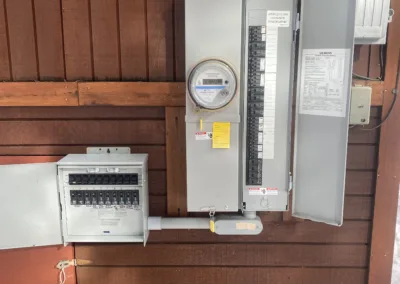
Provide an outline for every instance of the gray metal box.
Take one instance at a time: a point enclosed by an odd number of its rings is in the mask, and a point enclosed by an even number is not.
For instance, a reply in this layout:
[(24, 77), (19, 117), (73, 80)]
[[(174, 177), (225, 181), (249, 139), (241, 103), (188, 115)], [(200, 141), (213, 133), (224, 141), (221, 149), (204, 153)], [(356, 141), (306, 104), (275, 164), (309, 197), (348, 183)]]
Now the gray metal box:
[(243, 79), (244, 106), (243, 111), (244, 122), (243, 127), (243, 148), (242, 176), (243, 200), (247, 211), (287, 211), (290, 180), (291, 115), (292, 111), (292, 103), (295, 50), (295, 36), (297, 13), (296, 1), (290, 0), (247, 0), (244, 25), (245, 45), (245, 51), (243, 69), (243, 78), (250, 78), (249, 64), (249, 40), (251, 27), (265, 27), (266, 54), (265, 60), (264, 106), (263, 113), (264, 125), (260, 132), (264, 135), (260, 150), (262, 161), (262, 183), (257, 185), (250, 183), (246, 177), (249, 157), (247, 149), (249, 147), (247, 123), (246, 122), (249, 118), (249, 100), (251, 91), (248, 80)]
[[(3, 216), (9, 217), (0, 219), (0, 227), (5, 228), (0, 235), (0, 249), (53, 245), (71, 242), (142, 242), (146, 243), (148, 237), (147, 220), (149, 207), (148, 202), (147, 154), (84, 154), (80, 155), (71, 154), (56, 163), (12, 165), (0, 166), (0, 209)], [(134, 192), (139, 194), (139, 200), (137, 204), (132, 201), (130, 206), (105, 201), (107, 196), (111, 198), (115, 192), (127, 194)], [(137, 182), (129, 182), (123, 181), (115, 183), (111, 182), (107, 184), (97, 181), (97, 176), (105, 180), (121, 174), (125, 177), (137, 176)], [(104, 193), (104, 204), (88, 205), (85, 193), (95, 193), (96, 201), (100, 200), (99, 194)], [(82, 179), (96, 176), (96, 181), (92, 182), (79, 181), (71, 183), (71, 175), (79, 175)], [(74, 196), (80, 196), (76, 201)]]
[[(187, 198), (188, 210), (193, 212), (214, 210), (219, 211), (237, 211), (239, 207), (239, 175), (241, 119), (240, 112), (242, 95), (238, 92), (232, 102), (223, 109), (214, 111), (199, 111), (187, 94), (186, 107), (186, 134), (187, 156)], [(230, 64), (236, 75), (239, 83), (241, 79), (242, 29), (242, 0), (185, 0), (186, 44), (186, 69), (187, 75), (199, 62), (212, 58), (217, 58), (225, 61)], [(212, 140), (196, 140), (196, 133), (200, 131), (213, 132), (213, 122), (230, 122), (230, 149), (212, 149)], [(203, 121), (203, 129), (200, 129), (200, 120)]]

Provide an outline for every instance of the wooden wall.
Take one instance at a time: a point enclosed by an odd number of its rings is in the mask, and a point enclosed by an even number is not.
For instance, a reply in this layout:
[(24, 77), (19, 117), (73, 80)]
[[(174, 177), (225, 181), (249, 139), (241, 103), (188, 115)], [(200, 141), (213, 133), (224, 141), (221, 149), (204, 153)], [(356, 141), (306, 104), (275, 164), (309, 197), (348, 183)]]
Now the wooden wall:
[[(78, 267), (76, 278), (78, 284), (174, 283), (215, 284), (268, 283), (291, 284), (303, 283), (312, 284), (356, 284), (367, 283), (379, 138), (379, 131), (365, 131), (355, 128), (350, 130), (344, 225), (338, 228), (307, 221), (287, 220), (282, 213), (262, 213), (264, 232), (257, 237), (217, 236), (205, 231), (170, 231), (152, 232), (148, 246), (124, 244), (83, 244), (75, 246), (75, 258), (93, 260), (92, 266)], [(120, 80), (149, 81), (184, 81), (183, 0), (0, 0), (0, 80), (9, 81), (73, 81), (77, 80), (92, 81)], [(168, 172), (183, 168), (183, 156), (169, 164), (166, 157), (174, 155), (173, 148), (183, 148), (184, 144), (168, 144), (169, 126), (166, 108), (126, 107), (32, 108), (4, 107), (0, 109), (0, 164), (54, 161), (69, 153), (83, 153), (86, 147), (103, 145), (130, 146), (133, 152), (145, 152), (150, 154), (150, 211), (153, 216), (167, 214), (167, 201), (171, 196), (167, 194)], [(44, 248), (36, 248), (32, 253), (16, 251), (0, 252), (0, 275), (7, 275), (7, 283), (41, 283), (45, 284), (56, 283), (55, 259), (46, 262), (46, 268), (32, 262), (21, 267), (18, 262), (31, 255), (33, 259), (43, 259)], [(356, 64), (357, 72), (363, 75), (376, 74), (376, 50), (370, 52), (370, 47), (363, 47)], [(380, 107), (372, 108), (372, 127), (380, 121)], [(67, 284), (73, 284), (76, 276), (70, 271)], [(60, 258), (70, 258), (72, 254), (52, 254)], [(180, 118), (178, 132), (183, 133), (183, 118)], [(175, 113), (182, 113), (184, 108), (177, 108)], [(185, 143), (182, 139), (174, 143)], [(47, 275), (44, 279), (37, 275)]]
[(0, 0), (0, 81), (35, 81), (39, 80), (68, 81), (82, 80), (91, 81), (123, 81), (127, 80), (148, 81), (184, 81), (184, 0)]
[[(356, 129), (351, 130), (348, 160), (348, 176), (345, 203), (345, 221), (343, 227), (339, 228), (311, 222), (282, 222), (282, 213), (263, 213), (262, 217), (265, 229), (261, 235), (254, 237), (224, 237), (214, 235), (207, 231), (168, 231), (152, 232), (148, 246), (123, 244), (108, 245), (86, 244), (75, 246), (75, 258), (94, 261), (90, 267), (77, 267), (77, 280), (79, 284), (94, 283), (98, 284), (105, 283), (170, 283), (267, 283), (366, 283), (377, 160), (378, 131), (371, 132)], [(167, 215), (166, 177), (168, 169), (166, 163), (166, 128), (164, 108), (100, 107), (75, 108), (0, 108), (0, 164), (54, 161), (69, 153), (84, 153), (86, 146), (103, 145), (130, 146), (134, 152), (150, 153), (150, 212), (152, 216)], [(15, 270), (2, 271), (12, 279), (18, 279), (26, 267)], [(16, 250), (0, 254), (0, 263), (9, 263), (10, 256), (20, 253)], [(372, 110), (372, 124), (377, 124), (380, 116), (378, 107)], [(49, 280), (41, 283), (54, 283)]]

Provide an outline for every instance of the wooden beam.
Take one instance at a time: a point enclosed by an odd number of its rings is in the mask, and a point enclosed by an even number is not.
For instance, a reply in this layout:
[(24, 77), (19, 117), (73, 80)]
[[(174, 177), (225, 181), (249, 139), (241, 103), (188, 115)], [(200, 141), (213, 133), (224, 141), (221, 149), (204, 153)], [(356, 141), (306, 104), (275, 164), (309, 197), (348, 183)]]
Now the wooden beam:
[(167, 172), (167, 210), (168, 216), (188, 216), (186, 198), (187, 195), (186, 190), (186, 147), (185, 124), (185, 107), (167, 107), (165, 112), (166, 116), (166, 150)]
[(52, 82), (19, 82), (11, 83), (5, 82), (0, 84), (0, 106), (79, 106), (78, 102), (77, 83), (72, 82), (70, 83), (62, 82), (58, 83)]
[(121, 82), (113, 82), (107, 83), (99, 82), (97, 83), (79, 83), (79, 91), (80, 105), (102, 105), (125, 106), (185, 106), (185, 83), (145, 83), (139, 82), (135, 83)]
[[(0, 106), (78, 106), (78, 101), (80, 106), (149, 106), (178, 107), (185, 106), (185, 95), (186, 87), (184, 82), (156, 82), (152, 83), (140, 82), (67, 82), (62, 83), (44, 82), (4, 82), (0, 84)], [(353, 85), (371, 86), (373, 90), (372, 101), (372, 106), (382, 106), (385, 86), (382, 82), (373, 82), (354, 80)]]
[[(395, 234), (400, 178), (400, 132), (398, 131), (400, 123), (400, 105), (398, 101), (389, 118), (382, 127), (379, 154), (379, 163), (374, 212), (369, 275), (369, 284), (390, 284), (391, 280)], [(400, 27), (400, 17), (397, 13), (393, 18), (393, 22), (389, 26), (389, 32), (387, 52), (386, 76), (384, 86), (387, 91), (384, 94), (382, 117), (386, 117), (394, 98), (392, 91), (396, 83), (400, 46), (399, 25)], [(396, 11), (400, 11), (400, 1), (392, 1), (392, 8)]]

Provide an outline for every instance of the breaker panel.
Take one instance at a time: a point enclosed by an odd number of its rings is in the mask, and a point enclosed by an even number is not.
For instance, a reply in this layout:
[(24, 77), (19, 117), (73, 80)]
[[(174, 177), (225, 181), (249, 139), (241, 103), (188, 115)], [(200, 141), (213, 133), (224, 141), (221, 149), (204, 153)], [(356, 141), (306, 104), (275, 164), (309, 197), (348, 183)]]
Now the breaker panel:
[(243, 157), (242, 170), (244, 174), (242, 186), (243, 206), (245, 211), (283, 211), (287, 210), (290, 185), (290, 152), (291, 128), (292, 98), (295, 38), (297, 12), (295, 2), (290, 0), (276, 1), (248, 0), (245, 4), (246, 10), (243, 24), (245, 28), (244, 33), (243, 73), (246, 78), (243, 85), (244, 101), (243, 117), (244, 121), (243, 128)]
[[(0, 235), (0, 248), (10, 248), (49, 245), (74, 242), (146, 242), (148, 235), (148, 201), (147, 154), (130, 154), (125, 152), (130, 149), (118, 148), (121, 154), (109, 153), (99, 153), (89, 148), (90, 154), (71, 154), (62, 159), (57, 163), (16, 165), (0, 166), (0, 176), (8, 177), (0, 179), (0, 187), (5, 190), (0, 191), (0, 203), (2, 210), (15, 212), (7, 219), (1, 218), (0, 226), (10, 228)], [(9, 200), (20, 200), (11, 206)], [(20, 222), (28, 218), (30, 222)], [(23, 175), (23, 179), (17, 177)]]

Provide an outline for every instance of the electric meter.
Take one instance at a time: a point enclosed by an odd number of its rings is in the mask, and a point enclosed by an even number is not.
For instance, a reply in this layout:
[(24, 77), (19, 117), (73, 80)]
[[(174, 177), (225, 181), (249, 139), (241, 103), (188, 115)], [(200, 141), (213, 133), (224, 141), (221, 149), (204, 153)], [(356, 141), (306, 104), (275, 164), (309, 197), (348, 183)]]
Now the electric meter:
[(213, 59), (199, 63), (191, 72), (189, 76), (188, 85), (189, 93), (191, 98), (196, 105), (201, 108), (210, 110), (214, 110), (222, 108), (230, 103), (233, 99), (236, 93), (237, 87), (237, 78), (232, 68), (226, 63), (220, 60)]

